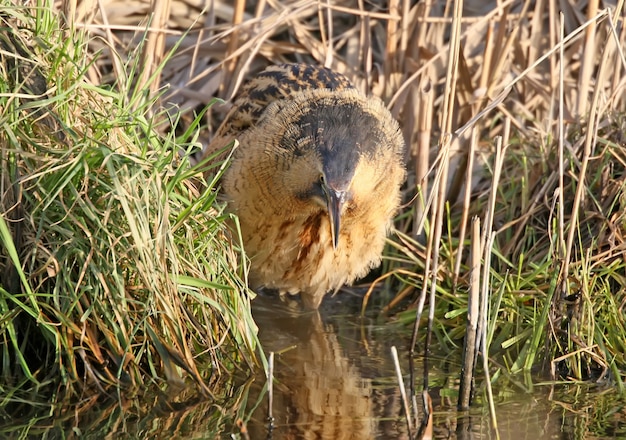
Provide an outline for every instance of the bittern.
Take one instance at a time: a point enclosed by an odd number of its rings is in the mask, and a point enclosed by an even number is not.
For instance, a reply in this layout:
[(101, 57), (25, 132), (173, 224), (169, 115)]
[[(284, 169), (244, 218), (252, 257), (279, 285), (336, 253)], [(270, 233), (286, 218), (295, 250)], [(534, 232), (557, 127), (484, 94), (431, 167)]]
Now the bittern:
[(355, 88), (345, 76), (325, 68), (302, 64), (284, 64), (267, 68), (245, 86), (207, 149), (208, 153), (216, 152), (236, 139), (240, 143), (233, 153), (232, 162), (222, 178), (222, 188), (230, 210), (238, 216), (245, 250), (250, 260), (249, 280), (251, 287), (277, 289), (280, 293), (299, 294), (306, 308), (317, 309), (325, 294), (366, 275), (373, 268), (379, 266), (386, 237), (400, 202), (400, 186), (406, 176), (403, 161), (404, 142), (398, 124), (379, 98), (366, 96)]

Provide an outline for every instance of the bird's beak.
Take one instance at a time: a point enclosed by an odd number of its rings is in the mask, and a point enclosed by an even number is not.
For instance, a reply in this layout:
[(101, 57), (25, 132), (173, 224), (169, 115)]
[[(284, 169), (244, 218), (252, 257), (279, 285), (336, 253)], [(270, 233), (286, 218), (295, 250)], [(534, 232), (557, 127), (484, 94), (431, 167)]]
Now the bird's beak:
[(336, 191), (331, 188), (327, 188), (326, 197), (327, 195), (327, 206), (331, 227), (331, 233), (334, 249), (337, 249), (340, 232), (340, 223), (343, 204), (345, 203), (346, 197), (346, 191)]

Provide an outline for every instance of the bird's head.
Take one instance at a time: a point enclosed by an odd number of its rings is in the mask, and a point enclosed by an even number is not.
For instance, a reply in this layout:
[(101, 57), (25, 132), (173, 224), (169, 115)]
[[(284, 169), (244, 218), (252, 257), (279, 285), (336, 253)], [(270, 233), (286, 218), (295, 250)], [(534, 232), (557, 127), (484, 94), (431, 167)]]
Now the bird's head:
[(285, 197), (294, 196), (305, 206), (313, 206), (326, 211), (330, 225), (332, 244), (336, 249), (347, 212), (358, 211), (360, 201), (376, 198), (376, 187), (388, 176), (397, 187), (398, 176), (389, 176), (389, 171), (400, 169), (403, 178), (404, 172), (401, 162), (403, 143), (397, 123), (379, 100), (367, 99), (353, 90), (347, 90), (340, 93), (323, 90), (316, 90), (304, 93), (287, 106), (277, 106), (271, 114), (283, 129), (279, 135), (278, 148), (274, 149), (275, 170), (280, 170), (274, 178), (281, 182), (286, 192)]

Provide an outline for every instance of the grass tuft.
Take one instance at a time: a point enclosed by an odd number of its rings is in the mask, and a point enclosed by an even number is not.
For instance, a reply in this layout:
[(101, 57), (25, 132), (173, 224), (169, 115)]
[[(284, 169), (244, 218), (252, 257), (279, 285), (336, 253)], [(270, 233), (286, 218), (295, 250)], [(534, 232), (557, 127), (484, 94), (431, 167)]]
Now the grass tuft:
[(189, 130), (180, 137), (156, 132), (155, 125), (164, 115), (152, 111), (155, 99), (146, 94), (129, 106), (130, 91), (96, 85), (85, 77), (91, 66), (85, 32), (67, 33), (51, 5), (40, 8), (2, 7), (0, 91), (0, 170), (0, 330), (2, 337), (2, 388), (61, 383), (67, 390), (106, 389), (114, 385), (137, 391), (153, 383), (183, 384), (191, 381), (205, 394), (210, 394), (213, 379), (256, 361), (256, 327), (250, 315), (250, 293), (239, 276), (239, 267), (246, 267), (238, 251), (239, 243), (225, 225), (233, 220), (216, 200), (217, 189), (200, 179), (205, 163), (191, 168), (190, 157), (197, 130)]

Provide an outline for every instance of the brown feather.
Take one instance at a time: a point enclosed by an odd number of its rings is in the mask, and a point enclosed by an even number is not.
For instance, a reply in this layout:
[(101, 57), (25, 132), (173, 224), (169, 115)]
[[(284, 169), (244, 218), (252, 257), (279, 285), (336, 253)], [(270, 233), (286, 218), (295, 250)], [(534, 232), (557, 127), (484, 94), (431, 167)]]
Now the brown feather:
[[(379, 264), (387, 233), (400, 202), (400, 187), (405, 175), (403, 160), (404, 143), (397, 123), (379, 99), (363, 95), (342, 75), (323, 68), (298, 64), (269, 67), (247, 84), (208, 149), (211, 154), (236, 139), (240, 144), (233, 154), (233, 161), (223, 178), (222, 186), (231, 211), (238, 214), (246, 252), (250, 259), (250, 281), (253, 288), (266, 287), (294, 294), (299, 292), (306, 307), (317, 309), (325, 293), (362, 277)], [(337, 249), (333, 245), (331, 226), (326, 201), (330, 188), (343, 195)]]

